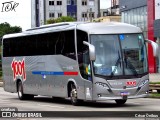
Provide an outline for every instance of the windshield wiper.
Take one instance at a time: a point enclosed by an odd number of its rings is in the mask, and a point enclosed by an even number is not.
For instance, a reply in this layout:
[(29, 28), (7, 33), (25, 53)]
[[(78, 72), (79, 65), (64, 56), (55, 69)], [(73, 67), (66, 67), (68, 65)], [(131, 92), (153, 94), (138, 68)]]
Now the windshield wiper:
[[(113, 71), (111, 73), (110, 77), (114, 77), (113, 76), (116, 70), (116, 67), (114, 67)], [(119, 66), (118, 65), (120, 62), (120, 58), (119, 58), (116, 63), (115, 66)]]
[[(112, 78), (114, 74), (116, 71), (116, 65), (118, 67), (119, 62), (120, 63), (121, 63), (121, 56), (120, 58), (119, 50), (118, 52), (118, 58), (116, 62), (115, 66), (112, 72), (111, 73), (110, 77)], [(121, 68), (121, 64), (120, 65)]]
[(127, 65), (134, 74), (136, 76), (138, 76), (137, 72), (135, 68), (129, 60), (125, 61), (127, 62)]

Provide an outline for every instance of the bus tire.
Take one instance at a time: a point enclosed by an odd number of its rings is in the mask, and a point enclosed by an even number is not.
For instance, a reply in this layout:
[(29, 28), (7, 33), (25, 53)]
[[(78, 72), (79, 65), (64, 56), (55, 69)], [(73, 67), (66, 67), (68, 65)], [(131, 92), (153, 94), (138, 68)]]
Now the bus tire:
[(118, 105), (122, 105), (126, 103), (127, 100), (115, 100)]
[(64, 99), (60, 97), (56, 97), (52, 96), (53, 101), (57, 101), (55, 102), (59, 101), (58, 102), (63, 100)]
[(26, 95), (26, 99), (30, 100), (34, 99), (34, 95), (28, 94)]
[[(18, 84), (17, 93), (18, 91), (18, 97), (20, 100), (24, 100), (28, 98), (31, 98), (32, 96), (24, 94), (23, 91), (23, 86), (21, 81), (19, 81)], [(33, 97), (34, 97), (34, 96), (33, 95)]]
[(77, 98), (77, 90), (75, 85), (73, 84), (71, 84), (70, 96), (72, 105), (76, 106), (79, 105), (79, 100)]

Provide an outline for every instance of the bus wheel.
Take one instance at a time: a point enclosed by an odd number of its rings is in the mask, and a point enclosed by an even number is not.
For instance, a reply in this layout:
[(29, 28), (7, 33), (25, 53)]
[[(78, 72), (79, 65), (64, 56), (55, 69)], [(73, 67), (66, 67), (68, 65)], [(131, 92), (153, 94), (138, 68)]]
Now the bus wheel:
[(118, 105), (122, 105), (126, 103), (127, 100), (115, 100)]
[(77, 106), (79, 102), (77, 98), (77, 90), (74, 84), (71, 84), (71, 92), (70, 90), (71, 103), (76, 106), (76, 104)]
[(27, 94), (26, 96), (23, 92), (23, 86), (21, 81), (19, 82), (18, 83), (18, 91), (17, 89), (18, 93), (18, 96), (20, 100), (23, 100), (27, 98)]
[(26, 99), (31, 100), (34, 98), (34, 95), (30, 94), (27, 94), (26, 97)]

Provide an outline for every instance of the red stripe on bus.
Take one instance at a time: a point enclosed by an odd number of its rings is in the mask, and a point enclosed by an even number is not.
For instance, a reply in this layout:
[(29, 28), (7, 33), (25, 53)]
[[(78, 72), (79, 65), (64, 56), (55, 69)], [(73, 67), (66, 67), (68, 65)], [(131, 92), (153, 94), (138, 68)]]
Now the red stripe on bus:
[(64, 72), (64, 75), (78, 75), (78, 72)]

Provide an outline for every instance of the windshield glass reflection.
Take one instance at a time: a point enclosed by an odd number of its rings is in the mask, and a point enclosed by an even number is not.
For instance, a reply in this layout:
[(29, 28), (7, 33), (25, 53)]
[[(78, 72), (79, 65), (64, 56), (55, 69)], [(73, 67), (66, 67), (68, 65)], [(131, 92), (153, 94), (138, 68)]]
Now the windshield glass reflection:
[(95, 47), (96, 51), (96, 59), (93, 64), (94, 64), (94, 73), (98, 75), (109, 76), (114, 77), (112, 76), (127, 75), (132, 75), (136, 76), (140, 74), (142, 74), (148, 71), (145, 43), (143, 38), (142, 34), (124, 34), (122, 35), (91, 35), (91, 45), (92, 43)]

